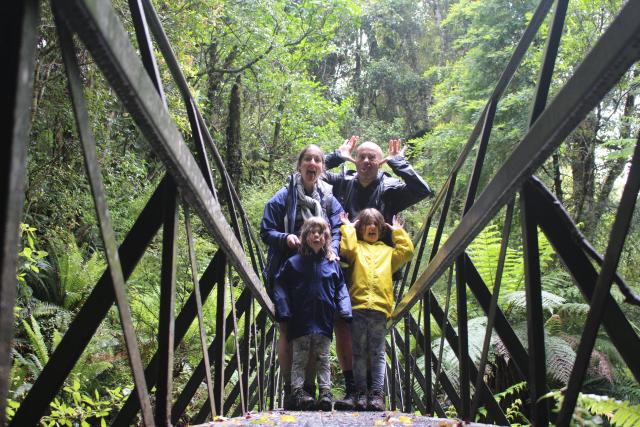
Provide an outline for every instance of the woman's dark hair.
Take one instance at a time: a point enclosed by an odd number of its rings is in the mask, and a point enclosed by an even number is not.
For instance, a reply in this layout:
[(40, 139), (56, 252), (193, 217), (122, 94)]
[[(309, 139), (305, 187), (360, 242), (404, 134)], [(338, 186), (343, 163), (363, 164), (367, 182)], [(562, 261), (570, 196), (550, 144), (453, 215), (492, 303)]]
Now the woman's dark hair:
[(300, 236), (301, 245), (298, 252), (302, 255), (309, 255), (314, 253), (313, 249), (307, 245), (307, 239), (308, 235), (319, 227), (325, 239), (323, 249), (326, 255), (328, 255), (333, 252), (331, 248), (332, 237), (328, 223), (321, 217), (316, 216), (306, 219), (301, 227)]
[(310, 144), (306, 146), (305, 146), (299, 154), (298, 159), (296, 165), (296, 170), (299, 168), (307, 151), (313, 148), (319, 150), (321, 154), (323, 165), (324, 168), (324, 153), (322, 149), (318, 146), (314, 144)]
[(365, 227), (369, 222), (373, 222), (378, 229), (378, 233), (379, 239), (382, 238), (383, 232), (385, 229), (385, 220), (381, 212), (374, 208), (366, 208), (361, 211), (356, 218), (357, 221), (359, 221), (356, 230), (358, 240), (363, 240), (363, 232)]

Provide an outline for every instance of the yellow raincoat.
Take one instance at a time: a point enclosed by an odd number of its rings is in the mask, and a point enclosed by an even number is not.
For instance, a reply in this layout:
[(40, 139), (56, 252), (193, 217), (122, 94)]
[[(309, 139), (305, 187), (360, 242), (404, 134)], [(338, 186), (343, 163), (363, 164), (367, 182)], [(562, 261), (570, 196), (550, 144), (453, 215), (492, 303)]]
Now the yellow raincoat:
[(352, 272), (349, 284), (349, 292), (353, 310), (362, 309), (368, 309), (383, 312), (389, 318), (393, 310), (394, 302), (392, 283), (392, 274), (404, 264), (411, 259), (414, 249), (413, 245), (407, 232), (403, 229), (393, 230), (391, 235), (395, 248), (391, 247), (379, 240), (372, 244), (357, 239), (355, 227), (351, 225), (342, 225), (340, 229), (342, 237), (340, 244), (340, 257), (352, 266)]

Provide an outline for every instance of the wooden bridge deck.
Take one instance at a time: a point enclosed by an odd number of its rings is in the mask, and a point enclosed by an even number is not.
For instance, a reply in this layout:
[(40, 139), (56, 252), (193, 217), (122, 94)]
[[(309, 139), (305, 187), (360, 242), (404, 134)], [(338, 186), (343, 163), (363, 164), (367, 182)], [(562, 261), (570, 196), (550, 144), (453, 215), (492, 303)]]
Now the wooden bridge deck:
[(467, 424), (455, 419), (435, 418), (403, 413), (395, 411), (375, 412), (362, 412), (334, 411), (330, 412), (312, 411), (307, 412), (277, 410), (268, 412), (252, 413), (247, 415), (233, 418), (217, 417), (215, 421), (192, 427), (245, 426), (265, 425), (274, 426), (287, 426), (292, 427), (315, 426), (329, 427), (348, 426), (358, 427), (371, 426), (406, 426), (425, 427), (429, 426), (440, 427), (477, 426), (486, 426), (486, 424), (471, 423)]

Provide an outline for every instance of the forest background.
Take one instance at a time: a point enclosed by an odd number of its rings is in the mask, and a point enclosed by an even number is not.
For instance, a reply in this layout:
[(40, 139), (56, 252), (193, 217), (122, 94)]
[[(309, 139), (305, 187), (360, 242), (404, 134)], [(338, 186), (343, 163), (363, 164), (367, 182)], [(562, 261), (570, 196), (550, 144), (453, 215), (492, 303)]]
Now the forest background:
[[(352, 134), (385, 145), (390, 138), (403, 138), (409, 161), (436, 191), (442, 187), (538, 2), (530, 0), (392, 0), (262, 1), (178, 0), (154, 2), (195, 98), (203, 113), (253, 225), (257, 231), (265, 202), (283, 185), (302, 146), (313, 142), (330, 152)], [(64, 69), (49, 8), (43, 3), (37, 57), (20, 262), (10, 412), (19, 404), (106, 265), (68, 95)], [(638, 73), (635, 65), (537, 173), (567, 208), (576, 223), (602, 254), (638, 131)], [(121, 241), (165, 171), (87, 53), (79, 49), (87, 101), (117, 239)], [(132, 386), (116, 311), (110, 311), (57, 401), (81, 408), (73, 393), (99, 397), (102, 413), (87, 406), (77, 419), (109, 418)], [(588, 306), (541, 234), (549, 380), (555, 390), (566, 384)], [(525, 132), (549, 23), (548, 18), (500, 102), (481, 181), (481, 190)], [(550, 95), (562, 86), (621, 7), (620, 0), (571, 0)], [(161, 242), (157, 237), (128, 282), (127, 289), (143, 361), (148, 361), (156, 348)], [(602, 331), (583, 392), (602, 394), (637, 405), (640, 389)], [(519, 232), (511, 239), (500, 304), (522, 340), (526, 342), (524, 279)], [(491, 287), (500, 243), (498, 218), (476, 240), (468, 250), (485, 280)], [(639, 293), (640, 218), (635, 214), (618, 272)], [(499, 368), (509, 358), (498, 339), (493, 339), (488, 379), (497, 393), (511, 390), (516, 398), (523, 388)], [(197, 332), (194, 325), (175, 355), (175, 384), (178, 391), (199, 359)], [(179, 94), (164, 64), (160, 62), (169, 108), (186, 141), (190, 141), (190, 128)], [(191, 289), (185, 235), (180, 230), (176, 305), (181, 306)], [(486, 319), (478, 307), (470, 306), (471, 357), (478, 361)], [(200, 224), (195, 224), (198, 265), (205, 266), (217, 247)], [(418, 231), (431, 204), (427, 200), (406, 213), (410, 233)], [(460, 184), (452, 202), (451, 228), (461, 216), (466, 187)], [(513, 422), (528, 422), (523, 402), (513, 397), (509, 403)], [(621, 304), (637, 333), (640, 325), (639, 308)], [(216, 308), (210, 300), (205, 306), (206, 325), (213, 335)], [(132, 24), (124, 0), (115, 0), (115, 6), (129, 30)], [(446, 348), (444, 369), (456, 377), (456, 358)], [(466, 183), (471, 168), (468, 161), (457, 179)], [(438, 283), (433, 290), (444, 300), (446, 283)], [(439, 327), (434, 323), (434, 348), (439, 347)], [(412, 351), (419, 362), (421, 355), (413, 342)], [(455, 301), (450, 317), (456, 323)], [(52, 413), (47, 421), (61, 423)], [(233, 355), (231, 340), (227, 355)]]

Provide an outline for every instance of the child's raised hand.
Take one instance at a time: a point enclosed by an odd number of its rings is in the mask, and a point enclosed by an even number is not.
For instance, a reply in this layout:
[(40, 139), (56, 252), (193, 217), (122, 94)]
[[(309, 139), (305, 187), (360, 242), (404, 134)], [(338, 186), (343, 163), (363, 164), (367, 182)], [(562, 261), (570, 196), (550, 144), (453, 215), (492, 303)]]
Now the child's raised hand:
[(387, 223), (386, 224), (387, 227), (392, 231), (400, 229), (402, 229), (404, 225), (404, 219), (398, 215), (394, 215), (392, 219), (392, 223), (391, 225)]
[(339, 215), (339, 219), (341, 220), (342, 224), (347, 225), (352, 225), (352, 223), (350, 222), (348, 213), (346, 211), (342, 211)]

